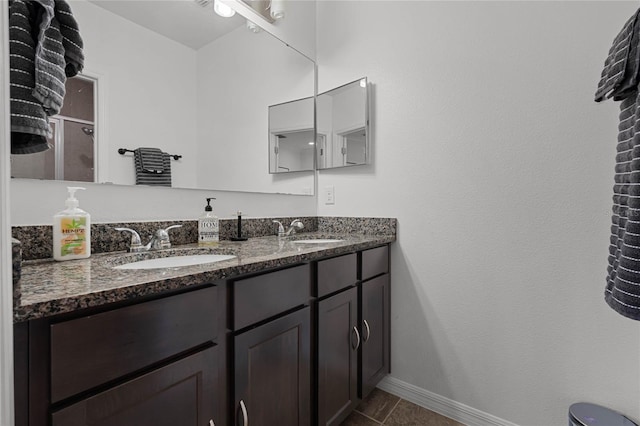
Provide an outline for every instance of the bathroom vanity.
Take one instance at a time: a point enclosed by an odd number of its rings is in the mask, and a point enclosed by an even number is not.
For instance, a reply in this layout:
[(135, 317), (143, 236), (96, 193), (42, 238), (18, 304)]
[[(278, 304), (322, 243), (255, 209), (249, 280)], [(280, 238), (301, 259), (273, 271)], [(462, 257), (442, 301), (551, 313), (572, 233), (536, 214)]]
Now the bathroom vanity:
[[(342, 235), (337, 243), (301, 244), (273, 237), (255, 238), (243, 243), (224, 241), (217, 250), (237, 257), (216, 263), (168, 269), (118, 270), (112, 269), (126, 254), (95, 255), (90, 259), (58, 263), (44, 261), (23, 266), (22, 299), (15, 312), (16, 426), (135, 425), (262, 425), (266, 426), (339, 425), (389, 370), (389, 303), (390, 291), (389, 244), (395, 240), (395, 235)], [(305, 234), (308, 239), (322, 236)]]

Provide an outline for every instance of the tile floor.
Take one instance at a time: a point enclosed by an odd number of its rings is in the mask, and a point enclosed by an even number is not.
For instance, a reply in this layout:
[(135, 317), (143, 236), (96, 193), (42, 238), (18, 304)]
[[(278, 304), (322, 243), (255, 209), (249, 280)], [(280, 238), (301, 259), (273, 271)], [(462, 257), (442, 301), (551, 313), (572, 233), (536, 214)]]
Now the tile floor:
[(416, 405), (379, 389), (375, 389), (340, 426), (398, 426), (402, 425), (407, 426), (465, 426), (460, 423), (436, 413)]

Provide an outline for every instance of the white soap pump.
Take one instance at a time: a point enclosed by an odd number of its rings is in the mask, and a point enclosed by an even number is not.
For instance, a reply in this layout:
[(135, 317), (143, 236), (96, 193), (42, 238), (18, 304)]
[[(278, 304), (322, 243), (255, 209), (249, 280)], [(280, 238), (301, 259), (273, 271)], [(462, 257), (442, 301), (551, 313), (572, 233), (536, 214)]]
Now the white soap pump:
[(53, 258), (58, 261), (87, 258), (91, 255), (91, 237), (90, 214), (79, 208), (79, 202), (75, 197), (76, 190), (83, 190), (86, 188), (80, 187), (67, 187), (70, 196), (65, 200), (66, 209), (53, 216)]

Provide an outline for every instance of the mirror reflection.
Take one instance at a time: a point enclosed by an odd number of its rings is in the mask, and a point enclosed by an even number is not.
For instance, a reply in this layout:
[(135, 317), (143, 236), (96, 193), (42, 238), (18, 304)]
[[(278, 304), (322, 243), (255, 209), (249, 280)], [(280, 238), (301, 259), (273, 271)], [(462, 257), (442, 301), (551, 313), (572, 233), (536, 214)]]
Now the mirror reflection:
[(314, 99), (310, 97), (268, 107), (269, 109), (269, 156), (270, 173), (283, 173), (314, 170), (315, 139), (314, 134)]
[(368, 84), (366, 77), (318, 95), (316, 104), (317, 124), (317, 137), (316, 144), (318, 169), (323, 169), (370, 164), (370, 146)]
[[(53, 158), (37, 158), (32, 155), (12, 161), (12, 174), (19, 177), (24, 169), (41, 170), (38, 179), (91, 180), (91, 173), (96, 181), (127, 185), (134, 185), (136, 180), (133, 154), (118, 154), (118, 148), (133, 150), (142, 147), (155, 148), (167, 153), (182, 155), (179, 160), (171, 160), (172, 187), (279, 193), (310, 194), (314, 185), (314, 173), (302, 173), (276, 177), (265, 167), (269, 160), (269, 153), (264, 150), (264, 134), (268, 127), (268, 106), (315, 95), (315, 63), (264, 31), (255, 33), (247, 29), (244, 17), (220, 18), (214, 13), (211, 4), (206, 2), (161, 0), (133, 1), (95, 1), (75, 0), (70, 3), (85, 44), (85, 73), (95, 85), (95, 118), (70, 116), (73, 121), (53, 124), (67, 136), (74, 134), (85, 146), (60, 145), (45, 155)], [(78, 175), (71, 166), (79, 163), (94, 164)], [(57, 160), (59, 153), (76, 151), (77, 155), (70, 166), (65, 155)], [(81, 151), (92, 143), (94, 153)]]
[(65, 86), (66, 90), (65, 101), (60, 113), (49, 118), (49, 123), (52, 134), (47, 140), (51, 148), (48, 150), (26, 155), (11, 155), (11, 177), (26, 178), (50, 180), (62, 180), (88, 182), (93, 182), (97, 180), (94, 131), (95, 122), (94, 111), (95, 85), (93, 80), (82, 76), (77, 76), (67, 79)]

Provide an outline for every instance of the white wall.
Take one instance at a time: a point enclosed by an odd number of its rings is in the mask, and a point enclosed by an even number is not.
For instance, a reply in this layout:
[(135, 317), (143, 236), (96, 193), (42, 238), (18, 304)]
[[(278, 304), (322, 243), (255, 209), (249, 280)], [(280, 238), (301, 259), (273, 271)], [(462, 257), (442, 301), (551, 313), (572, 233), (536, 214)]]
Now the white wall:
[(106, 176), (106, 181), (118, 184), (135, 184), (133, 157), (118, 155), (117, 148), (134, 149), (140, 147), (157, 147), (171, 154), (184, 155), (180, 161), (172, 161), (172, 183), (174, 187), (197, 188), (196, 175), (197, 154), (196, 137), (196, 51), (146, 29), (84, 0), (74, 0), (71, 4), (74, 15), (79, 23), (86, 57), (85, 70), (100, 75), (99, 84), (106, 84), (103, 117), (104, 121), (98, 122), (98, 145), (108, 144), (108, 150), (100, 150), (100, 165), (106, 165), (108, 171), (100, 170), (101, 175)]
[[(87, 189), (76, 193), (81, 208), (90, 213), (93, 223), (150, 221), (157, 220), (196, 220), (203, 212), (207, 197), (216, 197), (212, 204), (216, 215), (221, 218), (236, 218), (236, 211), (242, 211), (245, 218), (301, 215), (299, 216), (315, 216), (316, 204), (314, 197), (304, 196), (243, 192), (112, 185), (86, 183), (81, 185)], [(56, 181), (37, 181), (29, 179), (12, 179), (10, 205), (12, 226), (51, 224), (53, 215), (65, 208), (64, 203), (68, 193), (66, 188), (68, 183)]]
[(317, 2), (317, 56), (320, 92), (366, 75), (373, 84), (373, 165), (319, 173), (319, 193), (325, 185), (335, 185), (335, 205), (319, 204), (319, 215), (386, 216), (399, 218), (399, 237), (392, 250), (392, 377), (519, 425), (543, 426), (566, 425), (569, 404), (582, 400), (605, 405), (640, 420), (640, 324), (618, 315), (603, 302), (606, 271), (617, 124), (617, 104), (594, 104), (593, 96), (611, 41), (638, 5), (634, 2), (364, 2)]
[(269, 137), (268, 112), (269, 106), (314, 95), (314, 65), (312, 61), (287, 47), (282, 42), (266, 32), (254, 34), (242, 26), (198, 50), (197, 76), (198, 88), (197, 104), (198, 124), (198, 177), (199, 187), (223, 188), (231, 190), (248, 190), (301, 194), (312, 194), (314, 186), (314, 172), (308, 172), (274, 175), (269, 175)]

